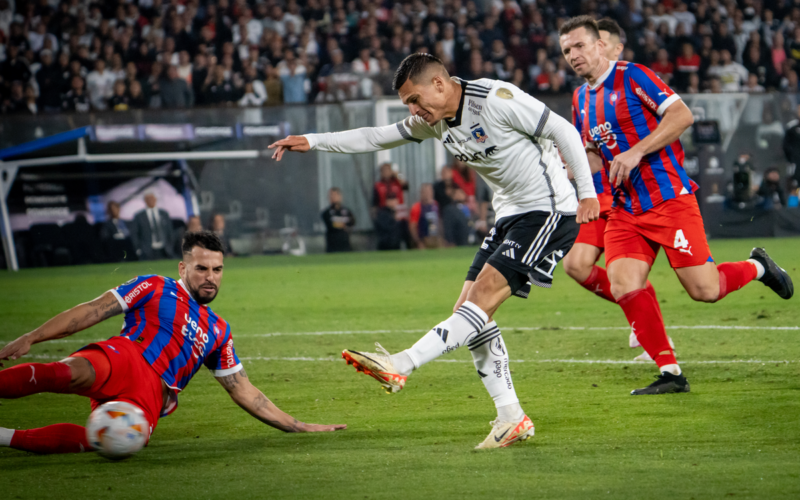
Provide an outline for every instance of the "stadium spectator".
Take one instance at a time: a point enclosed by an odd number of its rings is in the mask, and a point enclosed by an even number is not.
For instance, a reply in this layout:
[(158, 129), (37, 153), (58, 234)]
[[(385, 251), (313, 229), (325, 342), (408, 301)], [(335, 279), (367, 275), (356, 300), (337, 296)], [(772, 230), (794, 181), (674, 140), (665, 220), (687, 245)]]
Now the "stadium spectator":
[(108, 108), (115, 111), (126, 111), (130, 109), (130, 98), (129, 98), (124, 80), (117, 80), (114, 84), (113, 96), (108, 100)]
[(161, 82), (160, 86), (161, 104), (163, 108), (188, 108), (193, 106), (194, 102), (194, 95), (192, 90), (185, 80), (179, 77), (177, 67), (173, 65), (167, 66), (167, 75), (165, 80)]
[(377, 209), (376, 215), (374, 219), (374, 225), (377, 238), (377, 250), (397, 250), (401, 249), (402, 242), (406, 241), (408, 229), (407, 222), (397, 211), (398, 203), (398, 199), (394, 192), (389, 192), (385, 200), (385, 204)]
[(674, 76), (675, 75), (674, 86), (681, 90), (687, 88), (689, 84), (690, 74), (696, 74), (700, 71), (701, 63), (701, 59), (699, 55), (695, 53), (694, 46), (688, 42), (682, 45), (681, 54), (676, 60)]
[(99, 225), (99, 236), (100, 240), (106, 260), (113, 261), (119, 261), (126, 258), (131, 259), (135, 253), (131, 238), (131, 234), (127, 223), (120, 218), (120, 205), (115, 201), (109, 201), (107, 204), (107, 219)]
[(786, 206), (786, 197), (781, 184), (780, 171), (776, 168), (771, 168), (765, 172), (763, 180), (756, 193), (760, 200), (758, 206), (766, 210), (779, 209)]
[(24, 89), (21, 81), (14, 81), (11, 86), (11, 90), (9, 96), (2, 102), (2, 109), (5, 114), (27, 114), (27, 105), (25, 100)]
[(217, 213), (212, 216), (211, 223), (211, 229), (220, 239), (222, 243), (223, 249), (225, 255), (232, 255), (232, 249), (229, 236), (226, 230), (226, 221), (223, 214)]
[(355, 218), (351, 210), (346, 207), (342, 204), (342, 197), (341, 190), (337, 187), (332, 187), (329, 191), (329, 197), (330, 205), (322, 211), (321, 216), (326, 228), (326, 252), (330, 253), (339, 252), (346, 252), (352, 250), (349, 237), (351, 231), (355, 224)]
[(373, 193), (373, 202), (372, 200), (373, 212), (386, 206), (386, 201), (391, 194), (395, 199), (395, 209), (402, 214), (405, 208), (403, 191), (408, 190), (408, 183), (397, 174), (393, 169), (391, 163), (382, 163), (379, 168), (380, 179), (374, 184)]
[(748, 76), (747, 82), (742, 90), (749, 93), (761, 93), (765, 92), (765, 88), (759, 84), (759, 80), (758, 75), (751, 73)]
[(194, 215), (194, 216), (189, 217), (187, 221), (186, 232), (198, 232), (203, 230), (202, 222), (199, 216)]
[(720, 61), (718, 65), (710, 67), (707, 73), (711, 76), (715, 76), (719, 78), (721, 82), (721, 88), (722, 92), (738, 92), (742, 90), (742, 86), (746, 82), (748, 75), (747, 70), (740, 64), (732, 60), (731, 51), (724, 49), (719, 52), (720, 57)]
[(86, 91), (92, 108), (98, 110), (106, 110), (108, 100), (113, 94), (113, 86), (116, 79), (114, 75), (106, 67), (106, 62), (102, 59), (95, 60), (95, 69), (86, 76)]
[(788, 162), (794, 166), (794, 177), (798, 185), (800, 185), (800, 104), (796, 108), (795, 118), (787, 123), (782, 145), (784, 153)]
[(86, 113), (90, 111), (90, 103), (88, 98), (84, 91), (84, 81), (82, 77), (78, 75), (73, 75), (71, 79), (71, 89), (62, 96), (61, 103), (61, 108), (65, 111), (70, 111), (82, 113)]
[(412, 205), (409, 216), (409, 231), (412, 241), (416, 248), (420, 249), (431, 248), (437, 248), (441, 246), (440, 232), (440, 215), (438, 205), (434, 199), (434, 190), (431, 184), (426, 183), (421, 185), (420, 190), (420, 197), (419, 201)]
[(145, 97), (142, 91), (142, 86), (139, 80), (134, 80), (129, 83), (129, 96), (128, 103), (129, 109), (143, 109), (147, 107), (147, 102)]
[(153, 260), (175, 257), (175, 240), (172, 222), (167, 211), (157, 208), (157, 197), (152, 193), (147, 193), (144, 197), (146, 208), (135, 214), (131, 234), (132, 239), (136, 248), (136, 252), (141, 260)]
[(463, 192), (453, 181), (452, 166), (443, 166), (440, 172), (440, 180), (433, 185), (434, 199), (438, 205), (442, 221), (442, 236), (448, 245), (462, 246), (467, 244), (469, 235), (469, 217), (460, 208), (454, 198), (459, 198), (466, 201), (466, 196)]
[(656, 61), (651, 64), (650, 68), (667, 84), (670, 86), (674, 71), (674, 64), (669, 60), (669, 55), (666, 49), (662, 48), (657, 51)]

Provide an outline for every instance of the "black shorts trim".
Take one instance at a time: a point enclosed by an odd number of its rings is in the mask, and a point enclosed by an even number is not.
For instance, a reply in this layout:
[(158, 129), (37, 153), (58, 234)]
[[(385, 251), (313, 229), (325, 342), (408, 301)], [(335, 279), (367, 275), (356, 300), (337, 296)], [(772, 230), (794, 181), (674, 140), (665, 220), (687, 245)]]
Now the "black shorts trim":
[(571, 249), (580, 229), (573, 215), (556, 212), (533, 211), (500, 219), (485, 239), (475, 257), (466, 277), (466, 281), (474, 281), (485, 265), (489, 264), (503, 275), (511, 288), (512, 294), (527, 299), (531, 284), (544, 288), (551, 288), (553, 279), (553, 273), (558, 263)]

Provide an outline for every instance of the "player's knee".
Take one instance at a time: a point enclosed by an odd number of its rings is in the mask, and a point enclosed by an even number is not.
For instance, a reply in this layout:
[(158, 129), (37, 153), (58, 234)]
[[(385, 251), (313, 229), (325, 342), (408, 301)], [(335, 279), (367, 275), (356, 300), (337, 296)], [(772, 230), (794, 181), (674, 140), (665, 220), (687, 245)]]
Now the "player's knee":
[(695, 301), (711, 303), (716, 302), (719, 296), (719, 287), (704, 285), (694, 285), (685, 288), (690, 297)]
[(71, 372), (70, 392), (79, 392), (91, 389), (95, 381), (95, 371), (91, 364), (87, 359), (78, 357), (71, 357), (60, 361), (69, 367)]
[(585, 263), (576, 258), (572, 257), (572, 259), (569, 253), (562, 262), (564, 269), (568, 276), (579, 282), (585, 281), (591, 273), (592, 265), (587, 266)]

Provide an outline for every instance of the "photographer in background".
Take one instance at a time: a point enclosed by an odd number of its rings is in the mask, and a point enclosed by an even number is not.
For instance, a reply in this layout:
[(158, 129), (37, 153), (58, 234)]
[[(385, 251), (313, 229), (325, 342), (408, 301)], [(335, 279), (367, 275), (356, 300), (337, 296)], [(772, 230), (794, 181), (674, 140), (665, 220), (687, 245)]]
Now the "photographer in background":
[(778, 168), (770, 168), (765, 173), (761, 184), (756, 193), (760, 200), (757, 206), (765, 210), (772, 210), (779, 209), (786, 206), (786, 197), (782, 187), (780, 174)]
[(753, 186), (752, 182), (754, 169), (750, 161), (750, 155), (746, 153), (742, 153), (734, 164), (733, 175), (733, 187), (732, 202), (739, 205), (739, 208), (744, 208), (744, 204), (748, 203), (752, 200)]

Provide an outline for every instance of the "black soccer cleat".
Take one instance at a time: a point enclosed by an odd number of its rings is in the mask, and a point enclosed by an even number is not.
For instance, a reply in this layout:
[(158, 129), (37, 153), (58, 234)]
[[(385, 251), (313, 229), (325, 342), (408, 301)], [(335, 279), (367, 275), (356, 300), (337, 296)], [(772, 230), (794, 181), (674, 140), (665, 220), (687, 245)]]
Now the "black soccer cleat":
[(790, 299), (793, 295), (793, 283), (788, 273), (771, 259), (763, 248), (754, 248), (750, 254), (750, 258), (761, 263), (765, 270), (764, 275), (758, 280), (770, 288), (780, 297), (784, 299)]
[(686, 393), (690, 392), (690, 387), (687, 379), (682, 375), (674, 375), (668, 372), (663, 372), (657, 376), (657, 380), (648, 386), (644, 388), (637, 389), (632, 391), (630, 395), (649, 395), (675, 393)]

